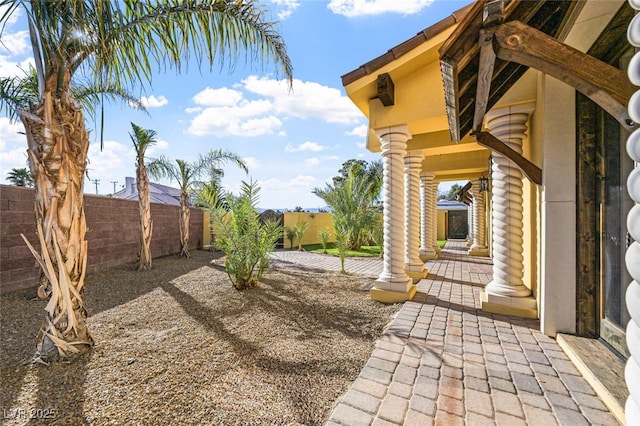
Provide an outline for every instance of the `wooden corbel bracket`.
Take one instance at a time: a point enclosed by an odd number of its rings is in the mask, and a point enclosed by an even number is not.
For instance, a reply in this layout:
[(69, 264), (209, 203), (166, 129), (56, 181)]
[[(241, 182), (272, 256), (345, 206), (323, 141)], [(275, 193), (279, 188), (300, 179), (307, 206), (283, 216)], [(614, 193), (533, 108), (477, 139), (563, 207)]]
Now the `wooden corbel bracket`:
[(584, 94), (610, 114), (627, 130), (632, 130), (638, 125), (629, 118), (627, 111), (628, 101), (636, 89), (630, 82), (624, 72), (589, 55), (560, 42), (544, 33), (518, 21), (511, 21), (491, 28), (494, 36), (493, 41), (493, 47), (497, 57), (503, 60), (515, 62), (541, 71), (562, 81)]
[(539, 167), (497, 138), (488, 132), (482, 131), (472, 132), (472, 136), (475, 136), (478, 144), (490, 149), (503, 155), (515, 163), (521, 170), (526, 177), (533, 183), (537, 185), (542, 185), (542, 171)]

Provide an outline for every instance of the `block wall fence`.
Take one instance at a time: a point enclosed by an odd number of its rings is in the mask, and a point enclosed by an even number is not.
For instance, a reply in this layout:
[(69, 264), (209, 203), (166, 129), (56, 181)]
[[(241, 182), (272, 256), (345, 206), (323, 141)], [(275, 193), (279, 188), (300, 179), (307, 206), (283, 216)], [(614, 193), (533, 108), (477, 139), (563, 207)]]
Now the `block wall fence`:
[[(34, 212), (34, 191), (28, 188), (0, 185), (0, 294), (36, 286), (38, 284), (40, 269), (20, 235), (24, 234), (35, 247), (39, 249)], [(89, 249), (88, 272), (104, 270), (117, 265), (136, 262), (139, 249), (139, 239), (140, 227), (137, 201), (125, 200), (102, 196), (84, 195), (84, 203), (87, 226), (86, 237)], [(151, 251), (154, 258), (179, 253), (180, 249), (179, 219), (181, 210), (177, 206), (152, 203), (153, 233)], [(192, 208), (190, 218), (190, 249), (198, 249), (209, 242), (204, 242), (204, 211), (197, 208)]]

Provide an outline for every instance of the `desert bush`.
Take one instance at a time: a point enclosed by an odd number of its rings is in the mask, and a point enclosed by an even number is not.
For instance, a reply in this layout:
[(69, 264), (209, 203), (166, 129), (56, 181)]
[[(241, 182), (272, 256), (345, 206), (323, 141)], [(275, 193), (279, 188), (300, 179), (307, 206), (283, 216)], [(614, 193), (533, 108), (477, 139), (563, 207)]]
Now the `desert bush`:
[(269, 253), (275, 249), (277, 242), (283, 231), (281, 226), (275, 220), (268, 220), (261, 224), (257, 208), (259, 188), (255, 182), (248, 183), (243, 181), (241, 185), (241, 192), (238, 197), (228, 193), (226, 197), (230, 208), (230, 213), (219, 209), (215, 212), (221, 231), (216, 242), (217, 247), (226, 254), (225, 269), (234, 287), (239, 290), (255, 287), (269, 266)]

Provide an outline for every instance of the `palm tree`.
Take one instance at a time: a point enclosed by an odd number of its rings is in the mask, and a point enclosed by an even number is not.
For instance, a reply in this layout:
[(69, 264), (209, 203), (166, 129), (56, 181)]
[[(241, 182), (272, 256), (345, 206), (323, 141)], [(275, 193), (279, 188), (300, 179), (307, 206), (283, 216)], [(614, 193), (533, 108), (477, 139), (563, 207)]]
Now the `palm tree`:
[(327, 184), (325, 188), (314, 188), (311, 192), (321, 198), (332, 208), (335, 230), (343, 235), (350, 235), (350, 248), (359, 250), (366, 237), (376, 224), (377, 216), (376, 202), (379, 198), (381, 186), (381, 167), (376, 166), (378, 162), (374, 161), (369, 168), (361, 168), (360, 166), (352, 167), (347, 171), (346, 175), (334, 180), (333, 185)]
[(151, 269), (152, 263), (152, 258), (150, 248), (153, 225), (151, 215), (150, 205), (149, 182), (147, 168), (144, 161), (146, 150), (157, 143), (156, 135), (156, 131), (149, 129), (144, 129), (131, 122), (131, 124), (134, 133), (130, 135), (136, 154), (136, 181), (139, 203), (139, 210), (141, 229), (140, 239), (141, 245), (138, 263), (138, 270), (143, 271)]
[(36, 218), (40, 248), (39, 252), (24, 238), (47, 278), (45, 293), (49, 295), (44, 326), (35, 360), (45, 362), (49, 358), (67, 357), (92, 348), (93, 339), (86, 325), (86, 311), (83, 305), (82, 295), (85, 279), (87, 256), (86, 225), (83, 204), (83, 185), (89, 141), (83, 110), (72, 90), (81, 76), (102, 85), (112, 85), (116, 89), (132, 88), (136, 84), (147, 86), (155, 68), (181, 70), (183, 64), (194, 58), (198, 64), (208, 62), (211, 67), (227, 56), (232, 67), (244, 51), (250, 59), (274, 61), (292, 84), (292, 69), (282, 37), (274, 30), (274, 23), (264, 21), (265, 10), (254, 1), (214, 0), (169, 0), (153, 2), (98, 0), (0, 0), (0, 37), (6, 24), (18, 10), (25, 11), (38, 82), (35, 102), (19, 105), (16, 113), (25, 127), (30, 171), (35, 180)]
[(180, 188), (181, 194), (181, 216), (180, 225), (181, 247), (180, 255), (184, 257), (191, 257), (188, 250), (189, 238), (190, 210), (190, 195), (206, 183), (199, 180), (204, 173), (214, 170), (219, 174), (221, 164), (227, 161), (232, 161), (240, 168), (244, 171), (249, 172), (245, 163), (237, 154), (227, 151), (219, 149), (210, 151), (206, 156), (200, 156), (195, 162), (188, 162), (178, 159), (175, 160), (175, 164), (165, 157), (161, 156), (153, 160), (149, 164), (149, 170), (154, 178), (166, 178), (177, 182)]
[(29, 172), (26, 168), (13, 168), (7, 175), (7, 180), (11, 182), (14, 186), (29, 187), (33, 187), (33, 181)]

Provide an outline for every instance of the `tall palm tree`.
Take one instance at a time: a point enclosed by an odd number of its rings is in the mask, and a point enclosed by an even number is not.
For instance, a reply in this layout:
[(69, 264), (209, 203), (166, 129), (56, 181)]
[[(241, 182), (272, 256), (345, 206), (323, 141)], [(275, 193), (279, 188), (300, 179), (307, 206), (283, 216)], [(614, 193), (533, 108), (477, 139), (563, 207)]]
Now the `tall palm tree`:
[(184, 257), (191, 257), (188, 250), (189, 238), (190, 210), (190, 196), (198, 188), (202, 187), (205, 183), (199, 180), (207, 172), (219, 175), (221, 174), (220, 165), (228, 161), (233, 161), (239, 168), (248, 173), (248, 169), (244, 161), (234, 152), (219, 150), (212, 150), (205, 156), (200, 156), (195, 162), (188, 162), (178, 159), (175, 160), (175, 164), (165, 157), (161, 156), (151, 161), (148, 166), (151, 174), (155, 178), (167, 178), (177, 182), (180, 188), (181, 194), (181, 216), (180, 225), (181, 251), (180, 255)]
[(248, 58), (277, 63), (291, 85), (292, 69), (283, 39), (274, 28), (274, 23), (264, 21), (266, 11), (253, 0), (163, 0), (153, 2), (96, 0), (0, 0), (0, 35), (17, 10), (24, 10), (27, 19), (38, 84), (37, 101), (18, 108), (16, 113), (24, 125), (27, 139), (29, 164), (36, 188), (36, 220), (41, 248), (39, 252), (27, 242), (47, 278), (45, 293), (49, 294), (44, 327), (35, 360), (45, 362), (49, 358), (67, 357), (86, 350), (93, 345), (93, 339), (86, 325), (86, 312), (82, 300), (87, 258), (86, 225), (83, 204), (83, 185), (89, 141), (83, 110), (71, 90), (80, 77), (89, 78), (100, 84), (114, 84), (116, 88), (131, 88), (136, 84), (147, 86), (156, 67), (164, 70), (174, 68), (178, 71), (193, 58), (198, 65), (207, 61), (211, 67), (226, 57), (232, 67), (245, 51)]
[(29, 187), (33, 187), (33, 181), (29, 172), (26, 168), (13, 168), (7, 175), (7, 180), (11, 182), (14, 186)]
[(144, 129), (131, 122), (133, 132), (130, 136), (136, 153), (136, 181), (139, 203), (139, 211), (141, 228), (140, 241), (140, 253), (138, 263), (138, 270), (143, 271), (151, 269), (152, 263), (152, 258), (150, 248), (153, 225), (151, 216), (149, 186), (149, 182), (145, 158), (146, 150), (157, 143), (156, 135), (156, 131), (149, 129)]

